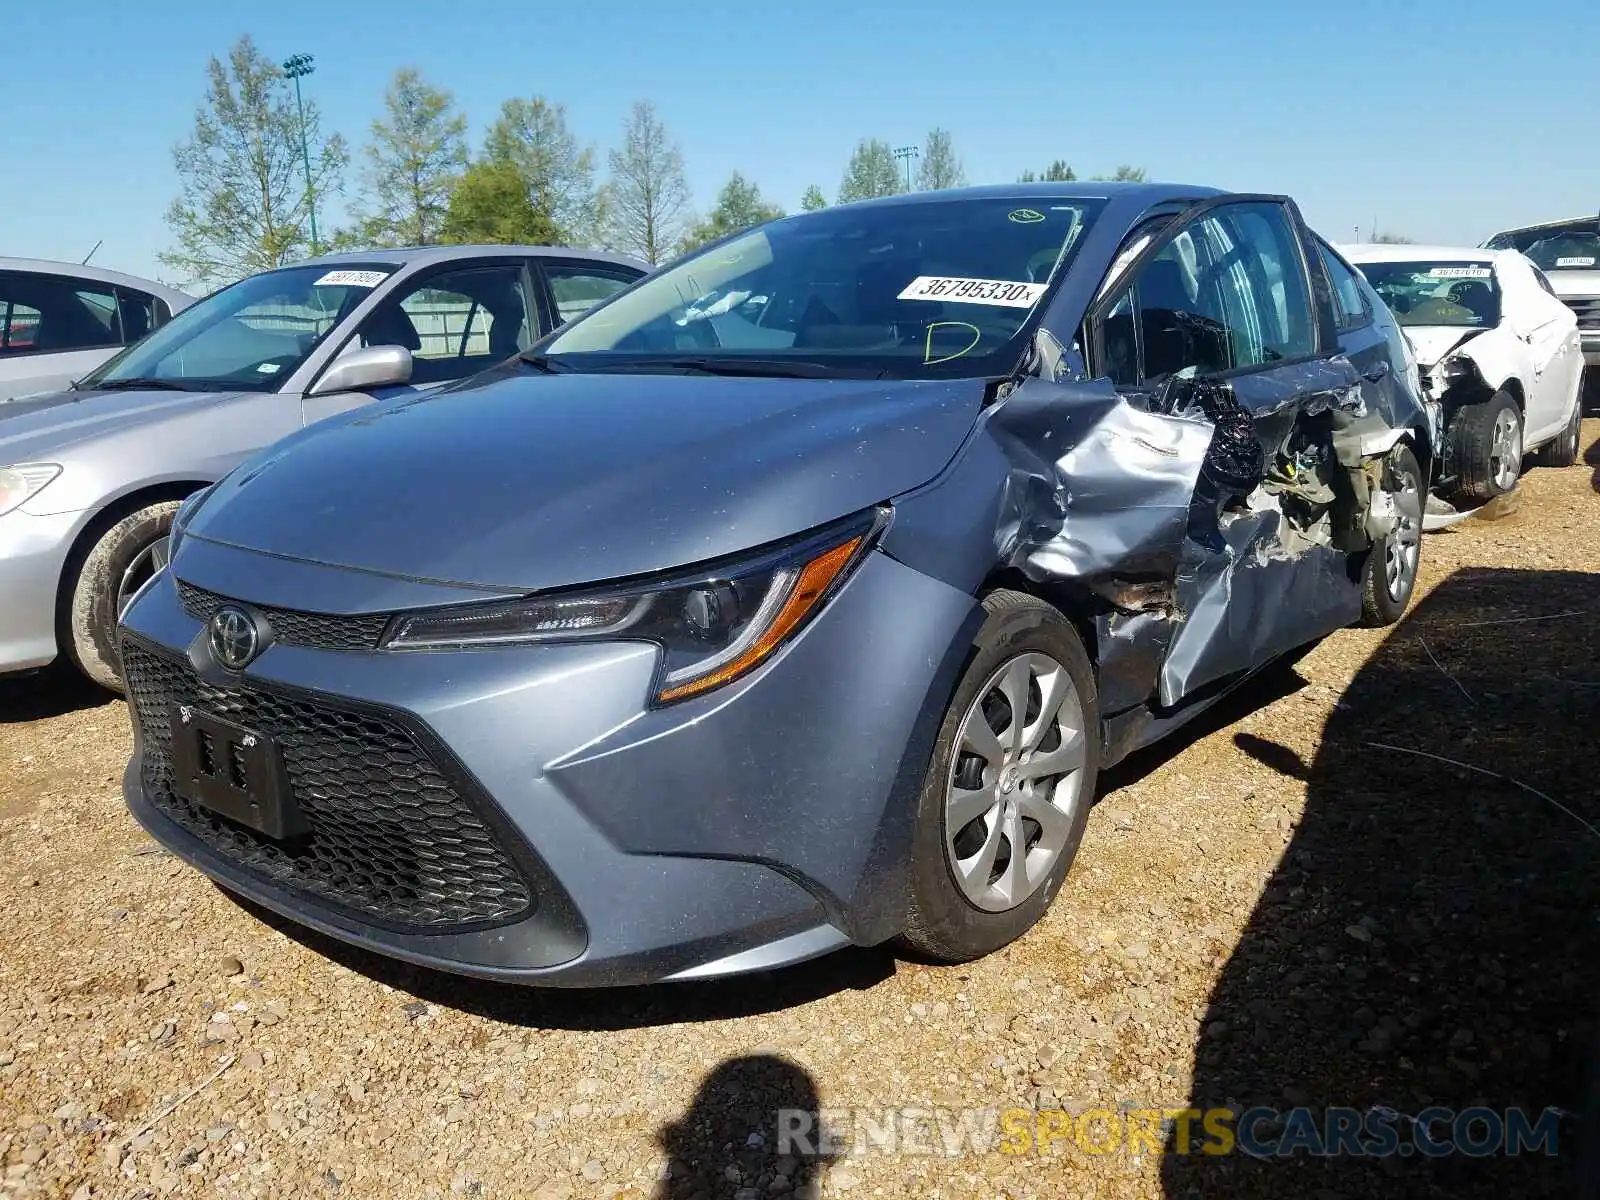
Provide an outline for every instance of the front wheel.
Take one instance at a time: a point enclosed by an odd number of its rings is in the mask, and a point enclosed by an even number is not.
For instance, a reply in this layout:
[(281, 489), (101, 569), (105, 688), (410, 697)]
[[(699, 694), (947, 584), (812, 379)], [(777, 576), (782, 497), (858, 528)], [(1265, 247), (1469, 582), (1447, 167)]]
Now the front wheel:
[(1513, 398), (1500, 390), (1483, 403), (1464, 405), (1456, 411), (1446, 432), (1455, 482), (1455, 499), (1466, 504), (1483, 503), (1510, 492), (1520, 478), (1524, 448), (1523, 418)]
[(1040, 919), (1058, 891), (1077, 852), (1095, 793), (1100, 749), (1099, 717), (1093, 669), (1077, 631), (1056, 608), (1029, 595), (999, 590), (984, 599), (987, 619), (976, 638), (969, 662), (944, 716), (920, 799), (911, 863), (911, 901), (902, 941), (914, 951), (935, 961), (962, 962), (988, 954), (1013, 941)]
[(97, 684), (117, 693), (124, 691), (117, 642), (117, 626), (121, 613), (138, 589), (167, 564), (170, 529), (179, 501), (154, 503), (123, 518), (104, 531), (85, 556), (74, 583), (67, 615), (70, 653), (81, 671)]
[(1403, 615), (1414, 592), (1419, 572), (1424, 500), (1421, 470), (1411, 449), (1400, 443), (1384, 459), (1381, 472), (1381, 487), (1394, 511), (1394, 526), (1381, 543), (1366, 551), (1361, 571), (1362, 624), (1371, 627), (1391, 626)]

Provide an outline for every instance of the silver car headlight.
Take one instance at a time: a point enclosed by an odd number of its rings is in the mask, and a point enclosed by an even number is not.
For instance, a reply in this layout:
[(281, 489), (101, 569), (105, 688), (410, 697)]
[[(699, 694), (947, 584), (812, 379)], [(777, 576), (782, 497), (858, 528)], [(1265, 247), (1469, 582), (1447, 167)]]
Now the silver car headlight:
[(0, 468), (0, 515), (5, 515), (25, 503), (45, 487), (61, 473), (62, 468), (59, 464), (39, 463)]
[(664, 652), (652, 695), (658, 705), (683, 700), (727, 684), (754, 669), (800, 631), (842, 585), (874, 545), (889, 519), (889, 509), (879, 507), (782, 546), (650, 584), (619, 585), (405, 614), (393, 621), (382, 643), (387, 650), (423, 650), (555, 642), (639, 640), (657, 643)]

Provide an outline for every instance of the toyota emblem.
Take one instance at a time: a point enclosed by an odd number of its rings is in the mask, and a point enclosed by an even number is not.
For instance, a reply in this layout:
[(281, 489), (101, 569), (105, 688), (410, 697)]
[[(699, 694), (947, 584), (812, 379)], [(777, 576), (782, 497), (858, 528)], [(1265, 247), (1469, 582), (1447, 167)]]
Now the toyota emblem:
[(222, 666), (235, 671), (241, 670), (257, 656), (260, 648), (260, 634), (252, 617), (241, 609), (229, 606), (216, 611), (209, 621), (209, 642), (214, 657)]

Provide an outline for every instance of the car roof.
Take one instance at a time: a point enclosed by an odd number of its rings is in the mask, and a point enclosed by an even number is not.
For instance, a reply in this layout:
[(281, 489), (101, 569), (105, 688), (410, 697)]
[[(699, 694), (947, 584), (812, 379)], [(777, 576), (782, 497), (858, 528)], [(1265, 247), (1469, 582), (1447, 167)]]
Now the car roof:
[(1337, 247), (1341, 255), (1350, 263), (1373, 262), (1386, 263), (1444, 261), (1492, 262), (1507, 255), (1521, 255), (1516, 251), (1455, 246), (1368, 242), (1357, 244), (1345, 244)]
[(396, 267), (444, 263), (487, 256), (518, 255), (533, 257), (556, 257), (577, 258), (650, 271), (649, 264), (630, 256), (599, 250), (541, 245), (497, 244), (421, 246), (375, 249), (327, 254), (282, 265), (288, 267), (362, 263), (391, 265)]
[(85, 264), (51, 260), (9, 257), (0, 257), (0, 271), (63, 276), (90, 281), (128, 287), (148, 292), (182, 305), (192, 304), (194, 297), (180, 290), (146, 278)]
[(1497, 231), (1491, 237), (1523, 234), (1587, 223), (1600, 226), (1600, 217), (1593, 213), (1587, 213), (1578, 216), (1555, 220), (1546, 221), (1528, 225), (1513, 227)]
[(969, 199), (1062, 200), (1085, 199), (1112, 200), (1151, 204), (1171, 199), (1198, 199), (1229, 194), (1223, 190), (1205, 186), (1145, 182), (1070, 181), (1066, 182), (1020, 182), (912, 192), (854, 202), (836, 207), (890, 206), (945, 203)]

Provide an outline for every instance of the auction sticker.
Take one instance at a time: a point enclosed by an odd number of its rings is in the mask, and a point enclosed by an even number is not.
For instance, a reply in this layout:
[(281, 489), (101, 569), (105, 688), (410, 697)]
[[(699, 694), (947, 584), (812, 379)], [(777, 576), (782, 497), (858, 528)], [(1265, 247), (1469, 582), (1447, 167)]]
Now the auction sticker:
[(977, 278), (921, 276), (913, 280), (896, 298), (905, 301), (941, 301), (1021, 308), (1031, 308), (1047, 288), (1047, 284)]
[(371, 288), (381, 283), (387, 276), (387, 272), (363, 270), (332, 270), (316, 280), (313, 286), (341, 286)]
[(1461, 266), (1457, 267), (1434, 267), (1428, 273), (1430, 278), (1475, 279), (1487, 279), (1492, 277), (1492, 269), (1488, 267), (1470, 266)]
[(1554, 265), (1558, 268), (1574, 268), (1591, 267), (1595, 265), (1596, 258), (1592, 256), (1572, 256), (1570, 257), (1557, 257)]

